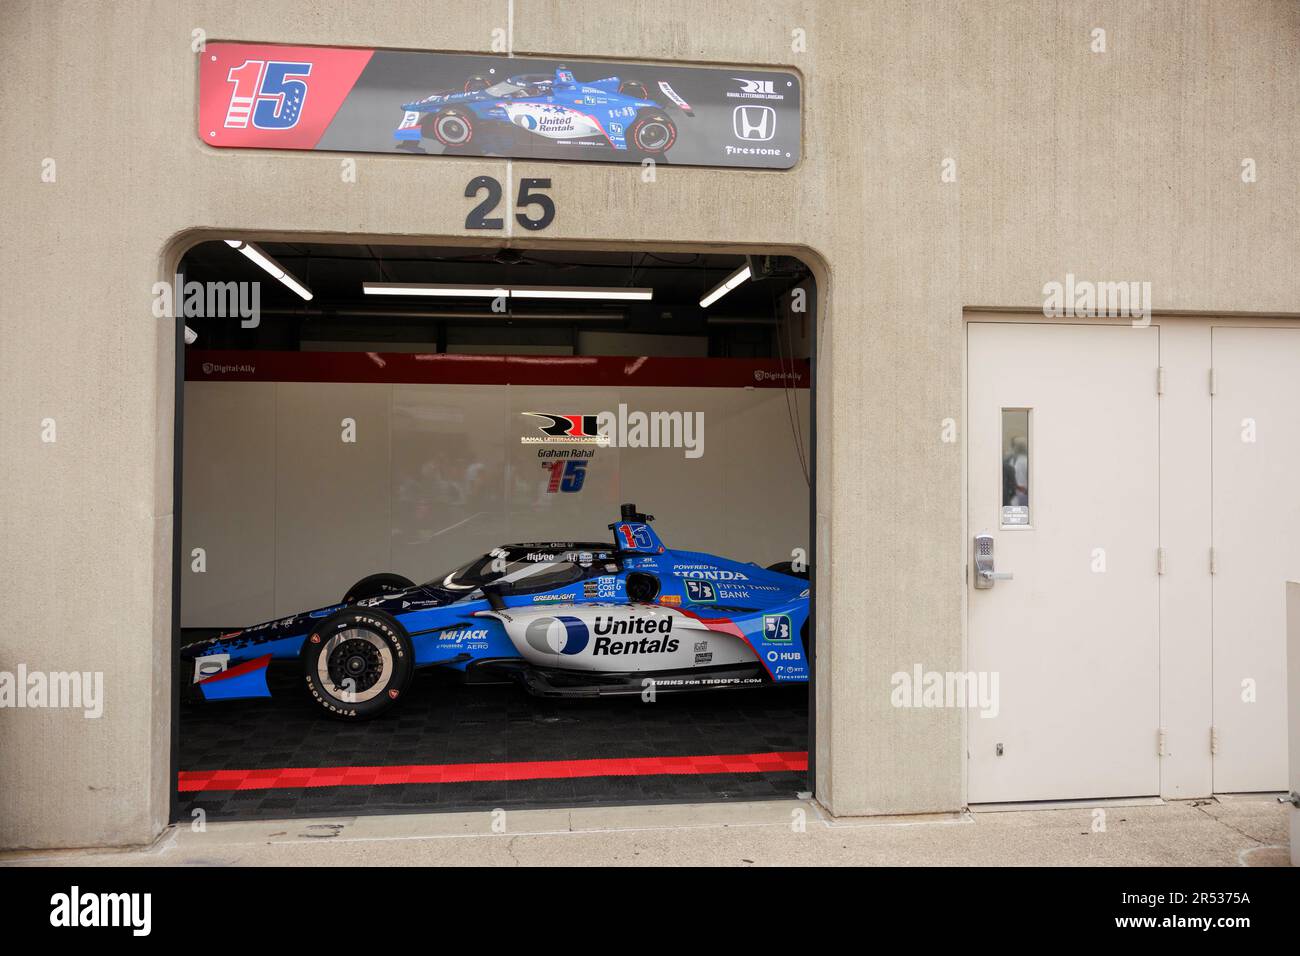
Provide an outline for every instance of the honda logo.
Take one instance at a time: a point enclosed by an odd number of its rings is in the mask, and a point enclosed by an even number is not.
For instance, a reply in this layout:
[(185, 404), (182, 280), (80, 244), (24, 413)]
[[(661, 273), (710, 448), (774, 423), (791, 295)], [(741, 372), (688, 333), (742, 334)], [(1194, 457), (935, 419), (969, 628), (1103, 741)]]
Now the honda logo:
[(735, 107), (733, 114), (733, 124), (735, 135), (739, 140), (764, 141), (771, 140), (775, 133), (775, 123), (776, 117), (774, 107), (752, 105)]

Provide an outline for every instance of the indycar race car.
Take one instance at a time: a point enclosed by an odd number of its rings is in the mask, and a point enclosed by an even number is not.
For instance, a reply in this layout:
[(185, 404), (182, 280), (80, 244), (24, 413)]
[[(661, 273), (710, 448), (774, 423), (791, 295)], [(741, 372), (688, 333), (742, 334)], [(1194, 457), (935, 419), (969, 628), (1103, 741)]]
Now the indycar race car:
[(297, 661), (309, 695), (330, 715), (350, 720), (374, 717), (404, 697), (416, 669), (435, 666), (460, 672), (468, 678), (515, 679), (532, 694), (555, 697), (585, 697), (613, 694), (749, 687), (808, 680), (809, 581), (786, 564), (766, 568), (702, 553), (667, 549), (651, 527), (652, 517), (625, 503), (620, 521), (610, 525), (614, 544), (567, 542), (504, 545), (423, 586), (393, 574), (373, 574), (354, 585), (339, 603), (184, 646), (181, 651), (182, 675), (194, 696), (207, 701), (270, 696), (265, 673), (272, 660)]
[(527, 73), (494, 83), (481, 76), (471, 77), (460, 91), (443, 91), (401, 106), (405, 115), (394, 135), (402, 149), (420, 151), (420, 140), (433, 139), (451, 152), (508, 153), (517, 130), (566, 144), (602, 146), (651, 157), (661, 157), (674, 145), (678, 129), (667, 113), (669, 105), (692, 117), (691, 107), (664, 81), (657, 85), (668, 104), (652, 100), (644, 83), (612, 77), (579, 84), (571, 71), (560, 66), (552, 75)]

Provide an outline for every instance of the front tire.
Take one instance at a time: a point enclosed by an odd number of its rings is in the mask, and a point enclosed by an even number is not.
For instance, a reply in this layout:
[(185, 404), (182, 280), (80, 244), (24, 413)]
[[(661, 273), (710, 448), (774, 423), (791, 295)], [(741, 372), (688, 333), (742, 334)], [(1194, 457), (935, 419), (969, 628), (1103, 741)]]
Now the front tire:
[(364, 599), (402, 592), (415, 586), (414, 582), (403, 576), (392, 573), (376, 573), (368, 576), (356, 582), (344, 595), (341, 603), (351, 604)]
[(346, 610), (331, 616), (315, 628), (304, 643), (301, 658), (306, 685), (311, 698), (333, 718), (352, 721), (370, 719), (390, 708), (405, 696), (414, 671), (414, 654), (409, 636), (401, 625), (389, 615), (375, 611)]
[(470, 112), (454, 108), (440, 110), (426, 121), (423, 134), (434, 139), (449, 151), (466, 149), (473, 139), (475, 130), (475, 120)]

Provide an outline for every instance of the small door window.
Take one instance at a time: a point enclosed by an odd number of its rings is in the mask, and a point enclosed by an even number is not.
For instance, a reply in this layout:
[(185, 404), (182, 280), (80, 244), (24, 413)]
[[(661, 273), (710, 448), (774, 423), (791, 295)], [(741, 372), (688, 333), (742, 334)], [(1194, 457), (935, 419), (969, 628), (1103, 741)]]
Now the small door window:
[(1002, 495), (1000, 524), (1004, 527), (1029, 526), (1031, 522), (1030, 515), (1030, 422), (1031, 414), (1029, 409), (1004, 409), (1002, 411), (1002, 438), (1001, 451)]

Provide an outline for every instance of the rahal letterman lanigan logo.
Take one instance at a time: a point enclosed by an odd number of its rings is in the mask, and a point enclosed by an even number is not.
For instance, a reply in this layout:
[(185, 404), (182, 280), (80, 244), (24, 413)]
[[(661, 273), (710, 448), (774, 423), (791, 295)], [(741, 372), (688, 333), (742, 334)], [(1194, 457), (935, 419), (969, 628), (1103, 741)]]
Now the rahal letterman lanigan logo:
[(578, 414), (527, 412), (522, 414), (545, 423), (536, 426), (536, 434), (521, 435), (521, 443), (528, 445), (573, 444), (618, 448), (682, 448), (687, 459), (701, 458), (704, 451), (704, 413), (700, 411), (652, 411), (630, 410), (625, 403), (620, 403), (616, 411)]

